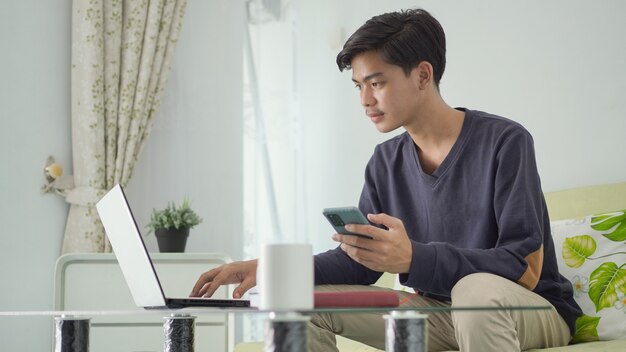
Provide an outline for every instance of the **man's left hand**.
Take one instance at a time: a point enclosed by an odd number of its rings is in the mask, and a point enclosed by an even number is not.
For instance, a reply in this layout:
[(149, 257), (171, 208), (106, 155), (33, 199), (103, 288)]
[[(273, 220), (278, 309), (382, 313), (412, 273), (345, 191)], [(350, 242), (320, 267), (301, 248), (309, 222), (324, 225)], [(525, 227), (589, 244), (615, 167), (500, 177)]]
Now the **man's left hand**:
[(403, 224), (401, 220), (383, 213), (378, 214), (368, 214), (368, 220), (373, 223), (383, 225), (389, 229), (387, 230), (370, 225), (350, 224), (345, 226), (348, 231), (365, 235), (371, 237), (371, 239), (352, 235), (334, 234), (332, 238), (336, 241), (341, 243), (341, 249), (353, 259), (372, 270), (383, 272), (398, 273), (408, 273), (412, 259), (412, 245)]

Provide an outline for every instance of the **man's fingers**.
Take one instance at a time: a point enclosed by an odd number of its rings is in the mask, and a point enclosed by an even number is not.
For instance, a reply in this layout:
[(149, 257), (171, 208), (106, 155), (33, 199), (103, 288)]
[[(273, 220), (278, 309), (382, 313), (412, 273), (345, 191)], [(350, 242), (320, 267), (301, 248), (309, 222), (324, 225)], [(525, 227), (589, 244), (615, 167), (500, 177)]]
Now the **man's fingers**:
[(206, 297), (211, 297), (220, 286), (229, 284), (240, 283), (239, 287), (241, 287), (239, 294), (243, 295), (243, 293), (256, 284), (256, 269), (257, 263), (255, 259), (251, 261), (230, 263), (216, 268), (202, 274), (192, 289), (190, 296), (195, 297), (201, 296)]
[(381, 224), (390, 229), (395, 229), (403, 226), (401, 220), (399, 219), (386, 214), (387, 213), (381, 213), (377, 214), (368, 214), (367, 216), (368, 220), (372, 222), (377, 224)]
[(229, 283), (228, 280), (228, 276), (229, 274), (225, 271), (227, 270), (223, 270), (215, 276), (212, 281), (207, 283), (205, 286), (206, 290), (202, 296), (205, 297), (212, 297), (216, 290), (221, 286)]
[(212, 296), (219, 286), (220, 285), (217, 286), (213, 283), (215, 282), (212, 282), (208, 283), (204, 286), (203, 291), (201, 297), (212, 297)]
[[(371, 225), (357, 224), (346, 224), (345, 227), (348, 231), (366, 236), (368, 236), (364, 239), (376, 239), (380, 234), (381, 229)], [(348, 235), (357, 238), (363, 238), (362, 236)]]
[(236, 287), (233, 291), (233, 298), (240, 298), (250, 289), (256, 285), (256, 280), (254, 279), (244, 279), (246, 280), (242, 281), (240, 285)]
[(340, 248), (354, 260), (362, 264), (367, 266), (365, 263), (371, 262), (376, 254), (370, 250), (365, 248), (361, 248), (349, 245), (345, 243), (342, 243)]
[(215, 276), (221, 271), (222, 267), (218, 267), (202, 274), (194, 286), (191, 293), (190, 292), (190, 297), (198, 297), (202, 295), (200, 292), (205, 286), (206, 284), (211, 282), (214, 276)]
[(203, 297), (206, 293), (210, 284), (211, 283), (207, 283), (202, 286), (202, 287), (199, 291), (197, 295), (198, 296)]
[(344, 243), (349, 245), (353, 247), (368, 249), (369, 251), (374, 244), (373, 239), (352, 235), (348, 235), (336, 234), (331, 238), (337, 242)]

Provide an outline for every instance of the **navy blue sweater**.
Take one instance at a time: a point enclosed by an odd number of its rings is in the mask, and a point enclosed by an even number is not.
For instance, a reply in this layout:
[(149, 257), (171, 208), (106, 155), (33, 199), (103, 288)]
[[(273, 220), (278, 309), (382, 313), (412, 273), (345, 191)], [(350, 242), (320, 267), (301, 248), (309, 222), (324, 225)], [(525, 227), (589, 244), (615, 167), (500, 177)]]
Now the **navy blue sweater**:
[[(505, 118), (478, 111), (467, 110), (460, 135), (442, 164), (430, 175), (425, 173), (421, 167), (414, 142), (406, 132), (378, 145), (366, 168), (365, 182), (359, 204), (362, 213), (386, 213), (402, 220), (412, 242), (413, 254), (410, 272), (400, 274), (400, 282), (429, 297), (449, 301), (452, 288), (460, 279), (469, 274), (480, 272), (492, 273), (514, 281), (540, 295), (552, 303), (573, 332), (576, 318), (583, 313), (573, 299), (572, 285), (558, 271), (548, 215), (537, 169), (532, 137), (521, 125)], [(383, 273), (371, 270), (354, 261), (337, 248), (315, 256), (315, 284), (373, 284)]]

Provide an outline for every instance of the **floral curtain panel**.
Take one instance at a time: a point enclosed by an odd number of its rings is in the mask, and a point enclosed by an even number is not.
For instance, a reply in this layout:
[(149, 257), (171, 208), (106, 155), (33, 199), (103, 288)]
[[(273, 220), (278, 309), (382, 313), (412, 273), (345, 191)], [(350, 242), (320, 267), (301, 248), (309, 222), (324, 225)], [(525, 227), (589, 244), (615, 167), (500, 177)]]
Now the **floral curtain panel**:
[(66, 225), (62, 252), (111, 252), (94, 205), (105, 192), (118, 183), (126, 186), (132, 175), (134, 166), (148, 135), (166, 85), (170, 65), (181, 27), (187, 0), (74, 0), (72, 22), (72, 68), (71, 87), (74, 188), (66, 191), (66, 201), (71, 204)]

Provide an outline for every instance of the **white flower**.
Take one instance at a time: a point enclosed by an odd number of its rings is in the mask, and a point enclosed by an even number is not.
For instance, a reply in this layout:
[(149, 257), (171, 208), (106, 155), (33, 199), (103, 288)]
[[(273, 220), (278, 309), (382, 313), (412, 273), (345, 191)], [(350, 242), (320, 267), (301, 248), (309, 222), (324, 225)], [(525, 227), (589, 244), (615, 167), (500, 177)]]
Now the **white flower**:
[(588, 278), (576, 275), (573, 277), (572, 284), (574, 289), (574, 293), (576, 297), (578, 297), (582, 294), (587, 293), (589, 290), (589, 282)]
[(615, 301), (614, 306), (616, 309), (621, 310), (625, 313), (626, 313), (626, 295), (616, 287), (615, 286), (618, 299)]

